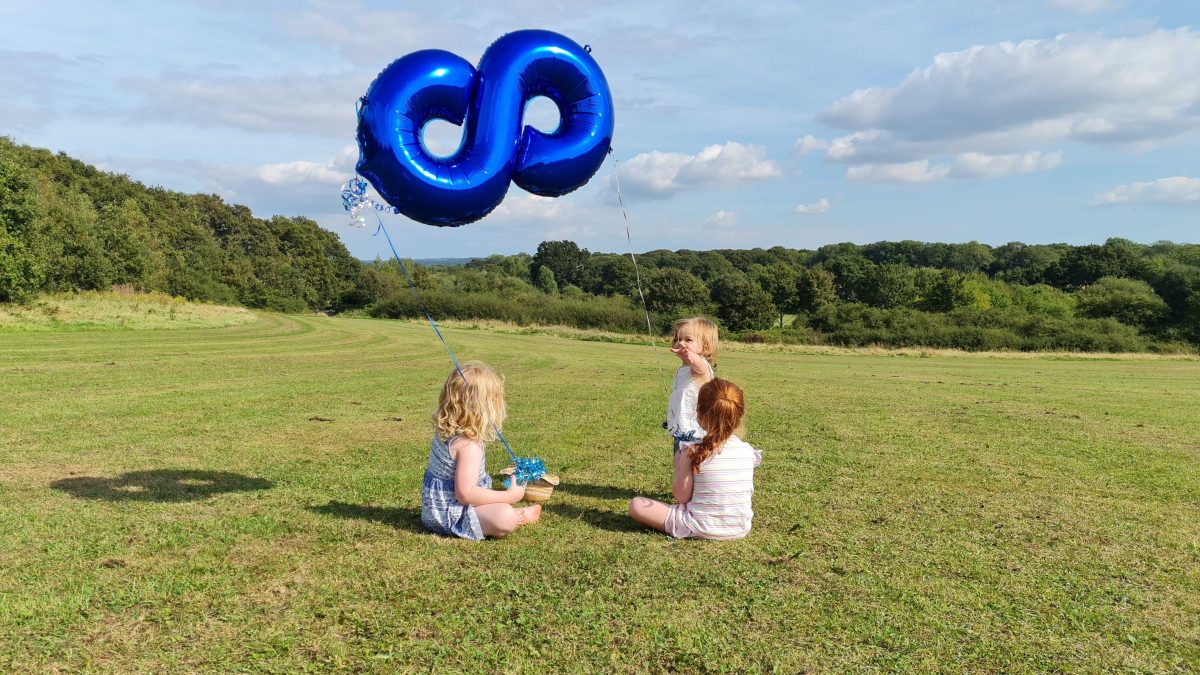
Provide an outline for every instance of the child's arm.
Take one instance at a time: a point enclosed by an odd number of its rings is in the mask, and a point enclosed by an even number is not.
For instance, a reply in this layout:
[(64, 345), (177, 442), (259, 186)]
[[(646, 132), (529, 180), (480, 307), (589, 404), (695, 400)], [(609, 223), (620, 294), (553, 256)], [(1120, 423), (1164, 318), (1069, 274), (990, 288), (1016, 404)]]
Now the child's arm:
[(460, 503), (473, 506), (499, 503), (512, 504), (522, 499), (526, 488), (513, 481), (511, 487), (505, 490), (494, 490), (478, 486), (480, 467), (484, 457), (481, 445), (476, 441), (461, 436), (451, 443), (451, 453), (456, 457), (455, 484), (455, 496)]
[(710, 381), (713, 376), (712, 366), (705, 357), (700, 354), (688, 351), (688, 364), (691, 370), (692, 377), (702, 385)]
[(692, 377), (697, 380), (702, 384), (706, 383), (712, 379), (712, 366), (702, 354), (690, 350), (684, 346), (677, 347), (672, 347), (670, 350), (678, 356), (690, 368)]
[(678, 503), (683, 504), (691, 500), (693, 489), (693, 474), (690, 456), (687, 448), (683, 447), (674, 457), (674, 466), (675, 470), (672, 488), (673, 495)]

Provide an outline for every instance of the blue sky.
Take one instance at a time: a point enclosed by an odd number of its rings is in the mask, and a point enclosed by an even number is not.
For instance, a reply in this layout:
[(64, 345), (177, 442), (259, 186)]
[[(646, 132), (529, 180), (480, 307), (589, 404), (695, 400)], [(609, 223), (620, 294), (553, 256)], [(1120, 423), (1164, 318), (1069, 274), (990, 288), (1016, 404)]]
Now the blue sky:
[[(596, 2), (511, 0), (503, 3), (236, 2), (34, 2), (7, 0), (0, 9), (0, 135), (68, 154), (151, 185), (215, 193), (258, 214), (307, 215), (338, 234), (360, 258), (386, 257), (386, 243), (348, 225), (337, 193), (356, 163), (354, 102), (389, 61), (421, 48), (445, 48), (475, 63), (489, 43), (511, 30), (543, 27), (590, 45), (613, 90), (616, 112), (614, 147), (635, 250), (818, 246), (844, 241), (894, 240), (1091, 243), (1117, 235), (1140, 241), (1200, 241), (1200, 9), (1193, 0), (1161, 1), (1105, 0), (834, 2)], [(569, 238), (594, 251), (629, 250), (608, 162), (586, 187), (556, 200), (536, 198), (513, 186), (501, 207), (483, 220), (458, 228), (433, 228), (395, 216), (389, 226), (403, 256), (452, 257), (532, 251), (541, 240)], [(456, 129), (445, 123), (426, 132), (431, 147), (452, 147)], [(530, 122), (552, 128), (553, 106), (533, 105)]]

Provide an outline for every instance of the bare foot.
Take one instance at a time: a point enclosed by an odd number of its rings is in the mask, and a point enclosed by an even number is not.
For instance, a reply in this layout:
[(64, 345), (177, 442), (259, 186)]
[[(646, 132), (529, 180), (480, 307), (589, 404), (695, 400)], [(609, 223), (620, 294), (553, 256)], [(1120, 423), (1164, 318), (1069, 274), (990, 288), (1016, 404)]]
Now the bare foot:
[(542, 508), (542, 504), (537, 504), (520, 509), (520, 513), (521, 517), (519, 525), (523, 525), (537, 522), (540, 518)]

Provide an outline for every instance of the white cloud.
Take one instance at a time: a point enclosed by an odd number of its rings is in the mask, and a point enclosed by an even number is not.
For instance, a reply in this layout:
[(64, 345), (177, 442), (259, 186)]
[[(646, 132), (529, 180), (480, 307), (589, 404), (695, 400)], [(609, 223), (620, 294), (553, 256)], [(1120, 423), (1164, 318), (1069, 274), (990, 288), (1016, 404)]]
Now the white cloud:
[(1087, 14), (1110, 10), (1115, 8), (1115, 3), (1111, 0), (1051, 0), (1050, 5), (1053, 7), (1082, 14)]
[(1200, 204), (1200, 178), (1195, 178), (1178, 176), (1159, 179), (1149, 182), (1136, 182), (1130, 185), (1121, 185), (1108, 192), (1097, 196), (1093, 203), (1099, 205), (1137, 204), (1160, 204), (1183, 205)]
[(347, 172), (339, 171), (327, 165), (314, 162), (301, 160), (290, 162), (264, 165), (258, 168), (255, 173), (257, 177), (267, 183), (278, 186), (285, 185), (295, 185), (309, 183), (323, 183), (332, 184), (346, 180)]
[[(330, 159), (302, 159), (256, 165), (207, 163), (195, 160), (173, 160), (126, 157), (97, 158), (94, 163), (103, 170), (127, 174), (150, 185), (165, 185), (186, 191), (217, 194), (228, 201), (249, 206), (256, 216), (266, 218), (276, 214), (290, 215), (327, 213), (333, 210), (342, 214), (340, 194), (341, 185), (355, 175), (354, 166), (358, 153), (356, 146), (347, 145), (331, 153)], [(383, 202), (371, 189), (369, 194)]]
[(1003, 155), (1028, 152), (1029, 146), (1062, 141), (1065, 125), (1058, 122), (1046, 121), (1024, 127), (1018, 131), (1009, 129), (976, 134), (960, 138), (955, 137), (932, 140), (911, 140), (890, 132), (875, 130), (856, 132), (831, 140), (827, 153), (828, 159), (847, 164), (878, 163), (892, 163), (972, 152), (984, 154)]
[[(830, 140), (826, 155), (834, 161), (863, 166), (906, 165), (905, 169), (887, 169), (885, 173), (927, 180), (931, 178), (913, 168), (915, 162), (955, 154), (958, 174), (984, 177), (1051, 168), (1061, 160), (1059, 153), (1031, 151), (1034, 146), (1071, 141), (1095, 144), (1112, 143), (1143, 146), (1159, 144), (1200, 127), (1200, 33), (1185, 29), (1155, 31), (1135, 37), (1106, 38), (1092, 35), (1062, 35), (1053, 39), (995, 43), (935, 56), (931, 66), (914, 71), (897, 86), (863, 88), (833, 103), (818, 119), (850, 133)], [(1012, 158), (1006, 161), (976, 161), (975, 155)], [(880, 168), (865, 168), (856, 175), (879, 175)]]
[(570, 202), (566, 200), (529, 194), (517, 189), (511, 189), (501, 203), (492, 213), (493, 215), (514, 220), (553, 220), (563, 215), (570, 209)]
[(999, 177), (1008, 175), (1050, 170), (1058, 166), (1061, 162), (1063, 156), (1061, 152), (1042, 153), (1037, 151), (1031, 151), (1023, 154), (993, 155), (973, 152), (963, 153), (957, 156), (950, 172), (951, 177)]
[(143, 94), (146, 102), (134, 115), (142, 121), (185, 123), (203, 127), (227, 126), (257, 132), (296, 133), (345, 138), (357, 125), (355, 105), (368, 83), (363, 78), (334, 75), (291, 75), (261, 78), (220, 76), (168, 72), (153, 80), (141, 78), (127, 80), (128, 84)]
[(822, 198), (812, 204), (800, 204), (795, 209), (796, 214), (822, 214), (831, 210), (831, 204), (826, 198)]
[[(252, 175), (265, 183), (275, 186), (297, 186), (311, 184), (337, 185), (344, 182), (354, 175), (354, 167), (358, 154), (357, 146), (345, 146), (331, 162), (317, 162), (302, 160), (262, 165), (252, 171)], [(245, 170), (235, 170), (234, 173), (246, 173)]]
[(991, 155), (973, 152), (958, 154), (951, 163), (938, 163), (931, 166), (930, 159), (899, 163), (863, 164), (850, 167), (845, 176), (850, 180), (867, 182), (922, 183), (939, 181), (945, 179), (993, 178), (1053, 169), (1062, 162), (1062, 152), (1043, 153), (1035, 150), (1025, 153), (1004, 155)]
[(729, 227), (737, 224), (738, 218), (736, 212), (727, 211), (723, 210), (719, 210), (704, 220), (702, 224), (714, 227)]
[(911, 162), (887, 164), (867, 164), (850, 167), (846, 174), (847, 179), (854, 181), (897, 183), (923, 183), (939, 181), (946, 177), (949, 172), (949, 166), (944, 164), (936, 165), (931, 169), (929, 165), (929, 160), (920, 160)]
[[(275, 214), (319, 216), (319, 221), (331, 230), (344, 233), (349, 217), (342, 211), (340, 186), (355, 174), (354, 165), (358, 156), (358, 146), (347, 145), (334, 152), (329, 159), (302, 159), (258, 165), (225, 165), (186, 161), (132, 159), (122, 158), (99, 162), (100, 168), (138, 175), (169, 176), (175, 184), (185, 178), (195, 191), (216, 194), (230, 202), (247, 205), (257, 217), (268, 218)], [(494, 226), (513, 228), (521, 234), (521, 245), (527, 245), (529, 232), (540, 232), (543, 238), (587, 237), (624, 231), (616, 225), (621, 215), (612, 208), (592, 208), (599, 201), (582, 199), (579, 193), (556, 198), (532, 195), (514, 186), (486, 220)], [(369, 186), (367, 194), (381, 204), (386, 202)], [(499, 247), (514, 245), (502, 238), (490, 244)], [(584, 186), (581, 191), (603, 189), (598, 186)], [(403, 217), (384, 215), (385, 220)]]
[(796, 141), (793, 147), (793, 151), (800, 156), (804, 156), (815, 150), (823, 150), (829, 147), (828, 141), (821, 139), (809, 134)]
[(640, 154), (622, 164), (620, 176), (630, 193), (640, 194), (647, 197), (664, 198), (688, 189), (726, 187), (753, 181), (779, 177), (782, 173), (774, 161), (766, 158), (766, 149), (761, 146), (728, 142), (724, 144), (708, 146), (695, 155), (654, 151)]

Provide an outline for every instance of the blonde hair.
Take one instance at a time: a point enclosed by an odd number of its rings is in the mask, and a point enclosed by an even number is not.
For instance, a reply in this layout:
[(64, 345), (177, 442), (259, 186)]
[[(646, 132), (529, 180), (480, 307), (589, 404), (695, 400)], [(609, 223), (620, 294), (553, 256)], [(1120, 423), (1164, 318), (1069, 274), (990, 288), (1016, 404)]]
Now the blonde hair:
[(701, 355), (705, 357), (711, 365), (715, 366), (717, 362), (718, 346), (718, 327), (711, 321), (702, 317), (682, 318), (674, 322), (672, 340), (677, 339), (682, 328), (691, 327), (699, 339), (701, 346)]
[(697, 444), (688, 447), (688, 451), (693, 473), (699, 473), (701, 464), (715, 453), (741, 426), (745, 413), (744, 395), (741, 389), (728, 380), (715, 378), (702, 386), (699, 392), (697, 402), (697, 419), (706, 434)]
[(452, 371), (443, 386), (433, 418), (435, 433), (444, 439), (459, 435), (482, 441), (494, 440), (506, 417), (506, 409), (503, 378), (487, 365), (479, 362), (471, 362), (461, 365), (461, 375), (459, 370)]

